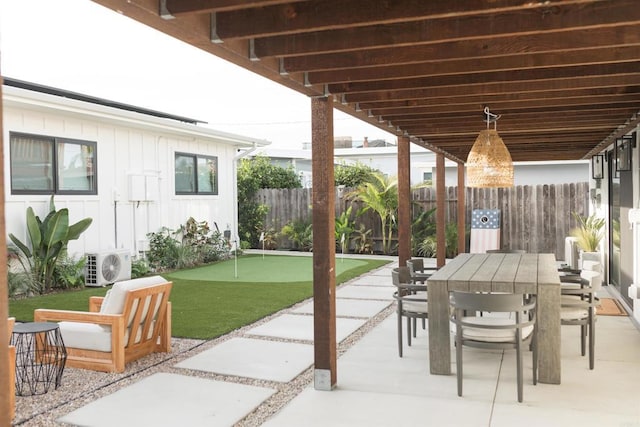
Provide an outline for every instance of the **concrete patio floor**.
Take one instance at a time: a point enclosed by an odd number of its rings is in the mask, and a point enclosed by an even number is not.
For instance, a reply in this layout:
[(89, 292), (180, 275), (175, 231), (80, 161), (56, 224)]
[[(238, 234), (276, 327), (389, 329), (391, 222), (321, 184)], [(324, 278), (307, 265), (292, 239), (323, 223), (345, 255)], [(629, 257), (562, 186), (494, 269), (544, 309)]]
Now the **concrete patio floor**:
[[(395, 315), (392, 308), (390, 273), (396, 262), (353, 280), (338, 289), (338, 340), (342, 341), (381, 312), (387, 316), (338, 358), (338, 385), (332, 392), (315, 391), (312, 383), (263, 424), (267, 426), (411, 426), (426, 425), (449, 426), (605, 426), (640, 427), (637, 387), (640, 382), (640, 333), (628, 317), (598, 316), (595, 370), (589, 371), (587, 358), (579, 354), (579, 327), (562, 326), (562, 385), (532, 384), (530, 352), (524, 355), (524, 403), (517, 403), (514, 352), (484, 351), (464, 348), (464, 397), (457, 397), (455, 375), (439, 376), (429, 374), (427, 330), (419, 329), (411, 348), (405, 346), (403, 359), (398, 357)], [(242, 337), (232, 338), (175, 364), (166, 372), (158, 372), (61, 417), (57, 421), (73, 425), (94, 426), (175, 426), (249, 426), (244, 417), (268, 402), (278, 385), (310, 373), (313, 361), (312, 326), (309, 305), (301, 304), (254, 328), (248, 328)], [(214, 378), (196, 378), (198, 371), (263, 380), (264, 385), (245, 384)]]

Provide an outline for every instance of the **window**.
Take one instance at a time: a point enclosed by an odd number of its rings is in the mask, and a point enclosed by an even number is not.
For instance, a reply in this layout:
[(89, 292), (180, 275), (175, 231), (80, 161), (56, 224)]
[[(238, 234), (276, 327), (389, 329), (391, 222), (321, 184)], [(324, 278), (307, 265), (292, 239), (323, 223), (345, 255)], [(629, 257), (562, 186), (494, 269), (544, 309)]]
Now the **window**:
[(25, 134), (10, 133), (11, 194), (97, 194), (97, 174), (96, 143), (92, 142)]
[(218, 157), (198, 155), (183, 153), (175, 153), (175, 190), (176, 194), (201, 194), (218, 195)]

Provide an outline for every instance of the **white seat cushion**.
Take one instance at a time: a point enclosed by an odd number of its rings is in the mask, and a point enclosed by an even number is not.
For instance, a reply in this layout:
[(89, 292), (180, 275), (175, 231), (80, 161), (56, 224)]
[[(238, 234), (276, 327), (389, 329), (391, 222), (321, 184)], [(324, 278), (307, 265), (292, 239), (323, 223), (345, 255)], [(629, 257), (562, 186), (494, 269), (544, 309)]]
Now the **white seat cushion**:
[(427, 313), (427, 292), (420, 291), (415, 294), (407, 295), (403, 297), (402, 308), (405, 311), (416, 313)]
[(561, 320), (580, 320), (584, 319), (588, 317), (588, 311), (586, 308), (569, 306), (570, 307), (561, 307)]
[[(488, 329), (465, 326), (463, 329), (463, 338), (466, 339), (489, 342), (509, 342), (514, 340), (515, 336), (515, 329)], [(464, 317), (462, 321), (480, 325), (514, 325), (516, 320), (504, 317), (491, 317), (487, 316), (479, 317)], [(522, 328), (522, 337), (523, 339), (529, 336), (533, 331), (534, 327), (532, 325)]]
[(71, 348), (76, 348), (106, 352), (111, 352), (111, 327), (107, 326), (89, 323), (61, 321), (58, 325), (66, 347)]

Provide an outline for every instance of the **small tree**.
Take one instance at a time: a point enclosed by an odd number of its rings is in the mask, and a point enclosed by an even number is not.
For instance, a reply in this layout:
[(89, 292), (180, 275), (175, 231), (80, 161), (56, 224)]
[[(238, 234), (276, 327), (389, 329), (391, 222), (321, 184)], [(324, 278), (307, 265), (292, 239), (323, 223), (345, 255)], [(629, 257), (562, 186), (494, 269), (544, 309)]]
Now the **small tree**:
[(293, 167), (285, 168), (271, 164), (270, 159), (264, 156), (256, 156), (252, 159), (242, 159), (237, 173), (238, 189), (238, 214), (240, 239), (249, 243), (250, 247), (258, 247), (260, 231), (265, 229), (264, 221), (269, 207), (259, 203), (255, 199), (258, 190), (264, 188), (301, 188), (300, 180)]
[(388, 177), (380, 173), (375, 173), (373, 182), (367, 182), (361, 185), (349, 195), (364, 204), (362, 211), (372, 210), (377, 214), (381, 221), (382, 233), (382, 243), (384, 253), (390, 253), (396, 214), (398, 206), (398, 196), (397, 179), (394, 177)]
[(347, 165), (343, 163), (335, 166), (334, 171), (334, 181), (336, 186), (343, 185), (346, 187), (353, 188), (357, 187), (367, 182), (372, 182), (374, 179), (374, 174), (379, 173), (379, 171), (359, 162), (354, 165)]
[(49, 202), (50, 210), (47, 216), (42, 220), (35, 214), (32, 207), (28, 207), (26, 213), (26, 223), (29, 239), (29, 243), (24, 243), (13, 234), (9, 234), (9, 238), (17, 247), (26, 261), (25, 269), (29, 269), (41, 291), (48, 292), (54, 287), (54, 274), (58, 261), (66, 257), (67, 246), (69, 241), (78, 239), (83, 232), (92, 224), (92, 218), (86, 218), (70, 226), (68, 209), (56, 210), (53, 195)]

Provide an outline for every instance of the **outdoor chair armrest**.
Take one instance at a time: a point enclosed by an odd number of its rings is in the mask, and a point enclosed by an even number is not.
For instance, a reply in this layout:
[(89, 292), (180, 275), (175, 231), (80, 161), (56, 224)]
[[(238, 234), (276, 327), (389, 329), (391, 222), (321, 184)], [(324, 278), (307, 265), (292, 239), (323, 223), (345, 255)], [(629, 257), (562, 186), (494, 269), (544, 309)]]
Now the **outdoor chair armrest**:
[(94, 296), (89, 298), (89, 312), (99, 312), (103, 303), (105, 298), (103, 297)]
[(119, 323), (124, 324), (124, 319), (122, 314), (106, 314), (87, 312), (64, 310), (42, 309), (36, 309), (34, 312), (34, 322), (55, 322), (64, 321), (89, 323), (114, 326)]
[(427, 285), (406, 284), (403, 283), (395, 286), (400, 290), (408, 293), (412, 293), (422, 291), (427, 291)]

